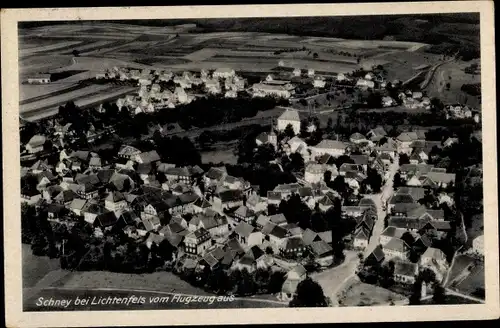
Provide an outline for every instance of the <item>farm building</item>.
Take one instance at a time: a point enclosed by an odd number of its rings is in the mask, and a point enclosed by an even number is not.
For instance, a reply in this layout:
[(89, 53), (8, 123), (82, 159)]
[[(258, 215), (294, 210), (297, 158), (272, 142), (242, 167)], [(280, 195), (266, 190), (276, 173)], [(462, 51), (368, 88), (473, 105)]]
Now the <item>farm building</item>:
[(27, 149), (29, 153), (37, 153), (43, 150), (44, 145), (46, 140), (45, 136), (41, 135), (34, 135), (29, 141), (26, 146), (26, 150)]
[(30, 84), (47, 84), (51, 82), (51, 75), (49, 74), (42, 74), (38, 75), (31, 77), (28, 78), (27, 81)]

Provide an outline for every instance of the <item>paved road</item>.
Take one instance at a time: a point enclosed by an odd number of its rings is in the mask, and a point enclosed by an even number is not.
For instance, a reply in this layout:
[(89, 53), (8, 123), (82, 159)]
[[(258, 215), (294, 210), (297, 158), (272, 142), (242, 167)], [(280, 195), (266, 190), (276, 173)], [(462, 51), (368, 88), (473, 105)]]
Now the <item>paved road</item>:
[(386, 182), (382, 188), (380, 193), (377, 194), (367, 195), (367, 197), (371, 198), (375, 203), (377, 207), (377, 220), (375, 223), (369, 243), (366, 249), (364, 254), (365, 258), (372, 252), (379, 243), (379, 238), (384, 229), (384, 220), (386, 213), (383, 206), (386, 202), (393, 194), (393, 178), (399, 167), (398, 157), (396, 156), (394, 163), (392, 163), (389, 169)]
[(321, 285), (323, 289), (325, 296), (330, 297), (334, 306), (338, 306), (337, 295), (338, 293), (345, 285), (351, 278), (355, 276), (355, 270), (358, 265), (359, 261), (356, 252), (352, 251), (347, 251), (345, 261), (340, 265), (336, 267), (311, 275), (311, 277)]

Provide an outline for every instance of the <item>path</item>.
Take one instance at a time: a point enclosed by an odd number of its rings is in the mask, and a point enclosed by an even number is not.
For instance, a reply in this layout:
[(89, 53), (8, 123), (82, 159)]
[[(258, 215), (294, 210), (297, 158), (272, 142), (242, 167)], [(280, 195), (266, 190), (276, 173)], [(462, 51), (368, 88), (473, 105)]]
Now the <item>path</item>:
[(457, 59), (454, 57), (452, 57), (452, 58), (446, 61), (436, 64), (428, 73), (425, 80), (421, 83), (420, 88), (423, 90), (429, 85), (432, 80), (433, 77), (438, 68), (445, 64), (449, 63)]
[(380, 193), (377, 194), (367, 195), (367, 197), (372, 199), (375, 203), (377, 208), (377, 219), (374, 226), (369, 242), (368, 246), (365, 251), (364, 257), (366, 258), (375, 248), (379, 243), (379, 238), (384, 229), (384, 221), (386, 214), (386, 210), (384, 210), (384, 205), (388, 199), (392, 196), (393, 192), (393, 178), (395, 174), (399, 168), (399, 160), (397, 156), (394, 161), (389, 168), (387, 176), (386, 182), (382, 188)]
[(485, 302), (485, 300), (484, 300), (461, 293), (448, 288), (446, 288), (446, 292), (447, 294), (456, 296), (460, 297), (477, 302), (484, 304)]
[(359, 259), (358, 261), (357, 253), (353, 251), (347, 251), (345, 260), (341, 265), (328, 269), (319, 273), (312, 274), (311, 277), (320, 284), (323, 289), (325, 296), (330, 297), (334, 306), (338, 306), (337, 295), (338, 293), (351, 278), (355, 276), (355, 270), (358, 265)]

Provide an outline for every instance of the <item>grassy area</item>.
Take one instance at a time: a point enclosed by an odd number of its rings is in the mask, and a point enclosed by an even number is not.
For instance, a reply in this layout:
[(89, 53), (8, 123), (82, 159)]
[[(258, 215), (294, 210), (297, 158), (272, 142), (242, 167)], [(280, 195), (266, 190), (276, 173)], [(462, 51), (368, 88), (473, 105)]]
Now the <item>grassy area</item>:
[(45, 257), (34, 256), (31, 251), (30, 245), (22, 244), (22, 282), (24, 288), (29, 287), (33, 287), (48, 274), (53, 271), (60, 269), (59, 259), (52, 259)]
[(351, 285), (344, 290), (339, 297), (339, 302), (341, 302), (342, 306), (369, 306), (386, 304), (390, 302), (391, 300), (395, 302), (400, 301), (405, 299), (405, 297), (401, 295), (394, 293), (389, 290), (376, 286), (356, 281)]

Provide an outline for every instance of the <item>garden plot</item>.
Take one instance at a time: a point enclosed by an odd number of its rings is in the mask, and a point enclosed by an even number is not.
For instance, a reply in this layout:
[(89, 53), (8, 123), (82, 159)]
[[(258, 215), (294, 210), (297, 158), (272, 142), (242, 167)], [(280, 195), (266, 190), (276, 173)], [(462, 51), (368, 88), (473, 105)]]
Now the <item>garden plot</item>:
[(358, 68), (358, 64), (353, 64), (342, 62), (335, 62), (331, 61), (327, 62), (320, 62), (312, 60), (302, 60), (299, 59), (295, 60), (282, 60), (285, 67), (294, 67), (305, 69), (313, 69), (317, 71), (336, 73), (348, 73)]
[(44, 52), (51, 51), (75, 45), (80, 44), (83, 42), (81, 41), (64, 41), (66, 42), (61, 42), (55, 43), (48, 45), (30, 48), (28, 49), (21, 49), (19, 52), (19, 56), (22, 57), (29, 56), (40, 52)]
[(90, 43), (80, 46), (75, 47), (72, 49), (81, 52), (96, 48), (109, 46), (111, 44), (115, 42), (116, 41), (106, 40), (100, 40), (102, 41), (98, 41)]
[(126, 67), (138, 69), (150, 69), (150, 66), (132, 62), (133, 61), (126, 61), (118, 59), (112, 58), (88, 57), (76, 57), (74, 60), (74, 64), (65, 69), (78, 70), (85, 70), (97, 72), (102, 72), (106, 69), (110, 69), (114, 67)]
[(71, 88), (76, 84), (73, 85), (65, 83), (52, 83), (50, 84), (31, 85), (29, 84), (21, 84), (19, 88), (19, 92), (20, 102), (39, 97), (52, 93), (60, 92), (66, 89)]
[(24, 79), (28, 76), (33, 74), (46, 73), (51, 72), (54, 70), (60, 69), (64, 70), (72, 64), (72, 56), (48, 56), (45, 55), (41, 56), (37, 56), (19, 60), (19, 66), (20, 80)]

